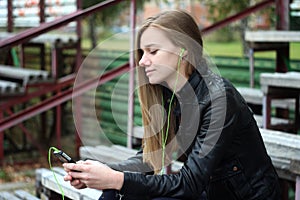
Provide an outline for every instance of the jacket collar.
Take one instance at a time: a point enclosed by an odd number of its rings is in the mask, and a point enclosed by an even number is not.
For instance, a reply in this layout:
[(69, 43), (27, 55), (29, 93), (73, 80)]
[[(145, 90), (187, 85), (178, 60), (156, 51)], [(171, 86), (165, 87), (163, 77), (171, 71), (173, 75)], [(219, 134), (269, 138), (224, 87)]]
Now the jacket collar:
[(182, 88), (177, 92), (177, 96), (178, 100), (180, 103), (189, 104), (198, 103), (197, 99), (197, 95), (195, 92), (197, 87), (202, 79), (202, 78), (198, 72), (196, 71), (192, 73), (188, 80)]

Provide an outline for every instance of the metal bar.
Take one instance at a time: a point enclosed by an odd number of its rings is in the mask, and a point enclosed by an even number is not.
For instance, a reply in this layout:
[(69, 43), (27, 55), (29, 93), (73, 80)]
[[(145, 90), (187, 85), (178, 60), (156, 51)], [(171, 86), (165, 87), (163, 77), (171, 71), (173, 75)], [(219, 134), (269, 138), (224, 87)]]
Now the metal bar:
[(295, 125), (294, 123), (295, 127), (295, 132), (297, 133), (299, 127), (300, 121), (300, 111), (299, 113), (300, 109), (299, 111), (300, 103), (299, 105), (300, 101), (300, 95), (298, 95), (297, 97), (296, 95), (295, 108)]
[(88, 8), (84, 10), (80, 10), (64, 16), (53, 21), (41, 24), (39, 27), (31, 28), (21, 32), (18, 34), (9, 38), (0, 41), (0, 48), (8, 47), (20, 44), (25, 42), (37, 36), (50, 31), (56, 29), (69, 23), (73, 21), (78, 20), (83, 17), (85, 17), (95, 12), (105, 8), (109, 6), (111, 6), (122, 1), (123, 0), (107, 0), (96, 5)]
[(61, 148), (61, 124), (62, 116), (61, 118), (62, 112), (62, 105), (60, 104), (58, 105), (57, 105), (55, 110), (56, 114), (56, 137), (57, 147), (60, 148)]
[(276, 16), (277, 14), (276, 29), (279, 30), (289, 30), (289, 1), (285, 0), (276, 0)]
[(45, 21), (45, 0), (39, 0), (39, 5), (40, 11), (39, 9), (40, 17), (40, 23), (44, 23)]
[(75, 103), (75, 114), (74, 112), (76, 123), (76, 127), (75, 131), (76, 135), (76, 147), (75, 145), (76, 150), (76, 154), (78, 158), (80, 158), (80, 154), (79, 150), (80, 146), (82, 146), (81, 138), (82, 134), (82, 114), (81, 110), (82, 106), (82, 100), (81, 96), (79, 96), (73, 99)]
[(263, 128), (268, 129), (270, 125), (271, 121), (271, 97), (267, 95), (269, 94), (264, 94), (263, 99)]
[(300, 200), (300, 176), (297, 176), (296, 179), (295, 195), (295, 200)]
[(9, 117), (8, 117), (0, 122), (0, 132), (13, 126), (36, 115), (48, 110), (60, 104), (80, 95), (85, 92), (118, 76), (128, 71), (129, 69), (129, 65), (128, 63), (116, 69), (114, 69), (104, 74), (103, 76), (94, 78), (86, 81), (75, 88), (72, 88), (62, 92), (54, 96), (49, 98), (46, 100), (26, 109)]
[[(77, 24), (76, 29), (78, 37), (79, 35), (79, 40), (77, 41), (76, 52), (76, 58), (74, 71), (76, 72), (79, 71), (80, 65), (81, 67), (82, 59), (81, 40), (82, 31), (80, 30), (82, 29), (80, 20), (77, 20)], [(76, 125), (75, 133), (76, 140), (75, 138), (76, 145), (75, 150), (76, 148), (76, 154), (79, 159), (79, 150), (80, 146), (82, 146), (81, 138), (82, 128), (82, 116), (81, 112), (76, 112), (75, 115), (77, 124)], [(77, 109), (81, 108), (81, 99), (82, 98), (78, 97), (74, 99), (76, 106)], [(82, 8), (82, 4), (81, 0), (77, 0), (77, 10), (79, 10)]]
[(135, 85), (134, 80), (135, 75), (134, 71), (135, 63), (134, 58), (135, 38), (136, 17), (136, 0), (131, 0), (130, 13), (130, 19), (131, 17), (130, 23), (131, 29), (130, 48), (130, 56), (129, 63), (130, 67), (129, 74), (129, 81), (128, 100), (128, 115), (127, 134), (127, 146), (128, 148), (132, 148), (133, 125), (134, 123), (134, 97), (135, 99), (134, 90)]
[[(0, 131), (0, 165), (2, 165), (4, 160), (4, 131)], [(3, 117), (3, 109), (0, 109), (0, 121)]]
[(203, 29), (202, 30), (202, 34), (205, 35), (211, 32), (224, 27), (225, 26), (235, 21), (239, 20), (248, 16), (254, 12), (258, 11), (270, 5), (276, 1), (274, 0), (267, 0), (262, 2), (248, 8), (240, 12), (239, 13), (229, 17)]
[(46, 58), (45, 48), (45, 44), (40, 44), (39, 49), (40, 47), (40, 57), (41, 55), (40, 60), (40, 64), (41, 68), (39, 69), (43, 70), (46, 70), (46, 61), (45, 56)]
[(255, 75), (254, 70), (254, 52), (253, 48), (249, 48), (249, 64), (250, 68), (249, 66), (250, 80), (250, 88), (254, 88), (254, 84), (255, 80), (254, 79)]
[(76, 75), (74, 74), (72, 74), (70, 75), (60, 79), (55, 83), (54, 84), (52, 83), (48, 86), (45, 84), (34, 85), (33, 87), (36, 87), (43, 86), (43, 89), (35, 92), (33, 92), (25, 96), (21, 96), (17, 98), (9, 99), (9, 101), (1, 102), (0, 103), (0, 110), (2, 109), (6, 109), (6, 108), (14, 105), (23, 103), (28, 101), (33, 98), (38, 97), (42, 95), (44, 95), (50, 92), (53, 92), (61, 89), (65, 87), (69, 86), (74, 83)]
[(25, 68), (25, 45), (19, 45), (21, 46), (20, 49), (20, 59), (21, 63), (20, 67), (23, 68)]
[(51, 48), (51, 57), (52, 62), (51, 64), (52, 76), (55, 80), (56, 79), (59, 77), (58, 70), (58, 49), (60, 48), (53, 46)]
[[(277, 18), (276, 25), (276, 29), (279, 30), (289, 30), (289, 1), (287, 0), (276, 0), (276, 16), (277, 14), (276, 20)], [(278, 49), (276, 49), (276, 72), (287, 72), (288, 70), (290, 53), (289, 48), (289, 43), (286, 44), (288, 45), (285, 45)]]
[[(30, 141), (39, 151), (44, 157), (47, 157), (47, 154), (45, 150), (43, 150), (43, 149), (39, 143), (40, 142), (38, 142), (33, 138), (31, 134), (25, 127), (22, 123), (17, 125), (19, 126), (18, 127), (24, 132), (27, 139), (30, 140)], [(7, 109), (7, 113), (10, 115), (13, 115), (13, 112), (9, 109)]]
[(7, 32), (13, 32), (13, 5), (12, 0), (7, 0)]

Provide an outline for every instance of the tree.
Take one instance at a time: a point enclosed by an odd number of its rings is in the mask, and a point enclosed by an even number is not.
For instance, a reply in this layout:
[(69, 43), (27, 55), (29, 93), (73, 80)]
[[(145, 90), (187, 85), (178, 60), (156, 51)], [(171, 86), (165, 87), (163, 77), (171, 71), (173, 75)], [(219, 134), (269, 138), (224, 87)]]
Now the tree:
[[(210, 16), (213, 21), (218, 21), (226, 18), (227, 17), (237, 13), (246, 9), (252, 5), (262, 1), (260, 0), (198, 0), (204, 2), (209, 8), (210, 13), (214, 13)], [(239, 34), (242, 41), (243, 47), (243, 52), (246, 57), (248, 54), (248, 47), (245, 40), (244, 35), (245, 31), (249, 28), (248, 24), (248, 17), (246, 17), (241, 20), (237, 27), (238, 27)], [(263, 12), (271, 12), (273, 11), (267, 9)]]
[[(114, 5), (115, 6), (110, 6), (104, 9), (99, 12), (93, 14), (88, 17), (89, 37), (91, 41), (91, 46), (92, 48), (96, 47), (97, 44), (96, 27), (103, 27), (105, 30), (106, 28), (111, 27), (112, 23), (117, 16), (119, 16), (120, 13), (126, 9), (128, 9), (131, 1), (127, 0), (124, 1), (119, 3)], [(82, 2), (83, 6), (82, 4), (83, 9), (87, 8), (105, 1), (106, 0), (83, 0)], [(142, 8), (143, 5), (146, 0), (136, 0), (138, 9)]]

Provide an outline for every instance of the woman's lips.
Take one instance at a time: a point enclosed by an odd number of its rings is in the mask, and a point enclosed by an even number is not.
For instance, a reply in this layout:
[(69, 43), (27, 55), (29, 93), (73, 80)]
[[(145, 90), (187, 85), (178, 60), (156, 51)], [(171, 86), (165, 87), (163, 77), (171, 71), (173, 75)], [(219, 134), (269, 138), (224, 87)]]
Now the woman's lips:
[(153, 69), (149, 69), (145, 71), (147, 76), (149, 76), (149, 75), (156, 70)]

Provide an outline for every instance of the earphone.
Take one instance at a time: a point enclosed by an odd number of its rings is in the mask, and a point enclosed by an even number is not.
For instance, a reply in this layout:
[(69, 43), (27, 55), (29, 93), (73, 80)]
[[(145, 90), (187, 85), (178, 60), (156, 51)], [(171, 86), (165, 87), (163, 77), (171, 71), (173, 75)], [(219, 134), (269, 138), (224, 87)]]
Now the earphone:
[(185, 51), (184, 47), (183, 49), (182, 47), (179, 55), (181, 60), (183, 57), (183, 55)]
[[(177, 65), (177, 74), (174, 89), (172, 93), (172, 94), (169, 105), (167, 116), (167, 125), (165, 133), (162, 133), (162, 139), (161, 143), (162, 147), (162, 167), (161, 174), (165, 173), (164, 172), (165, 153), (166, 146), (169, 132), (170, 122), (171, 107), (175, 94), (177, 86), (178, 79), (179, 73), (180, 72), (178, 72), (181, 65), (181, 63), (185, 49), (183, 48), (181, 48)], [(164, 101), (162, 95), (162, 105)], [(163, 111), (162, 112), (163, 114)]]

